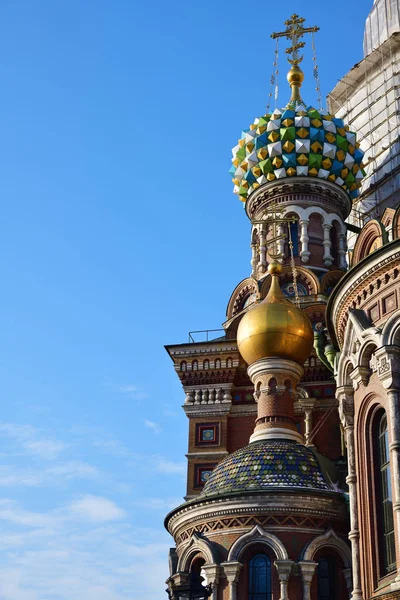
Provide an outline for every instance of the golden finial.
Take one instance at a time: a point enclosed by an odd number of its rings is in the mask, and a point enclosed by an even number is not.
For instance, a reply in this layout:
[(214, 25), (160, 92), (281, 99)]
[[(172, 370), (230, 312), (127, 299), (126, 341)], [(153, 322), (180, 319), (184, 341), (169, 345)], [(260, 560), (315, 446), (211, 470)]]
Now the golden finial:
[(294, 13), (289, 20), (285, 21), (286, 29), (284, 32), (280, 32), (272, 33), (271, 36), (274, 39), (284, 37), (291, 41), (292, 45), (286, 49), (286, 53), (292, 57), (287, 60), (292, 66), (287, 77), (292, 90), (292, 96), (290, 102), (301, 102), (300, 89), (302, 83), (304, 79), (304, 74), (298, 65), (302, 62), (304, 56), (299, 54), (299, 50), (305, 46), (305, 42), (301, 41), (300, 40), (305, 33), (313, 33), (319, 31), (319, 27), (303, 27), (305, 19)]

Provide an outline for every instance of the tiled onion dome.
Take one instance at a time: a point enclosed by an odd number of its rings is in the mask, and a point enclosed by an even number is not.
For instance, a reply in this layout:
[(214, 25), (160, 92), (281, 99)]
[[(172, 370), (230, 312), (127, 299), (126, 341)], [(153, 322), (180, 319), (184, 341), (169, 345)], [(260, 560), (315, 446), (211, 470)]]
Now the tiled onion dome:
[(202, 491), (202, 495), (211, 495), (237, 492), (260, 491), (272, 488), (307, 489), (331, 491), (332, 487), (327, 482), (322, 472), (316, 456), (310, 449), (296, 442), (283, 440), (260, 440), (236, 451), (228, 456), (218, 464), (209, 477)]
[(232, 166), (229, 172), (233, 175), (234, 191), (244, 203), (252, 192), (265, 183), (283, 178), (296, 176), (321, 178), (337, 184), (347, 191), (351, 198), (357, 197), (361, 181), (365, 174), (362, 162), (364, 154), (356, 139), (356, 134), (350, 131), (341, 119), (334, 117), (324, 110), (307, 107), (301, 102), (289, 104), (285, 109), (275, 111), (256, 119), (249, 129), (243, 131), (241, 138), (233, 150)]

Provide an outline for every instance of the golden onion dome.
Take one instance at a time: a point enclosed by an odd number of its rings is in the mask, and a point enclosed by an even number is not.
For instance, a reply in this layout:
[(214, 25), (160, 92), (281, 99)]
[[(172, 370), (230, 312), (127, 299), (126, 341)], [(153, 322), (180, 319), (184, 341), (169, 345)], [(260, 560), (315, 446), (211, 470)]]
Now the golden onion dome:
[(238, 347), (241, 355), (247, 363), (251, 364), (263, 358), (279, 357), (297, 362), (302, 365), (311, 353), (314, 337), (311, 324), (305, 313), (284, 297), (279, 286), (278, 274), (283, 270), (279, 263), (273, 263), (269, 265), (268, 270), (272, 277), (271, 287), (265, 299), (247, 312), (243, 317), (238, 327), (237, 338)]

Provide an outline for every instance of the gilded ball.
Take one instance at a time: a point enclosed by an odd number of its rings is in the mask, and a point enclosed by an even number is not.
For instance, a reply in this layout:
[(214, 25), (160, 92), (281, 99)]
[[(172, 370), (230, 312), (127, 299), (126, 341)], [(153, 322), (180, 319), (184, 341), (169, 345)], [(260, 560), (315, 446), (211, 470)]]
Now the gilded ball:
[(276, 262), (271, 262), (268, 266), (268, 271), (270, 275), (274, 274), (278, 275), (282, 273), (283, 269), (282, 265), (280, 263)]
[[(239, 325), (237, 335), (237, 341), (240, 354), (249, 365), (263, 358), (279, 357), (290, 360), (302, 365), (309, 356), (313, 347), (314, 335), (310, 321), (305, 313), (282, 295), (279, 285), (277, 274), (272, 274), (272, 282), (270, 290), (266, 298), (260, 303), (251, 308), (243, 317)], [(271, 266), (272, 271), (277, 267)]]

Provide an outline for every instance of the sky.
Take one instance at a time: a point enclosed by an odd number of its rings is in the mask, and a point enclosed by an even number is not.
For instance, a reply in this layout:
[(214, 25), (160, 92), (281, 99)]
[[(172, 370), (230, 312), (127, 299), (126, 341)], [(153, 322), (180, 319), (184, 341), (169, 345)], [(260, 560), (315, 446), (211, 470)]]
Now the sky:
[[(0, 318), (0, 600), (163, 600), (168, 572), (168, 549), (174, 542), (163, 529), (163, 518), (185, 495), (185, 453), (187, 449), (187, 420), (181, 407), (185, 397), (163, 344), (187, 342), (189, 331), (220, 328), (232, 289), (250, 273), (249, 224), (240, 202), (233, 194), (229, 173), (231, 149), (244, 129), (266, 110), (275, 44), (268, 34), (284, 28), (283, 22), (300, 7), (297, 1), (287, 0), (282, 12), (267, 1), (245, 5), (240, 0), (166, 1), (104, 0), (3, 0), (0, 9), (0, 248), (2, 288)], [(363, 28), (372, 0), (338, 0), (332, 3), (301, 2), (306, 24), (321, 26), (316, 41), (323, 97), (362, 55)], [(316, 104), (309, 45), (305, 53), (303, 98), (310, 104)], [(289, 101), (284, 50), (281, 44), (278, 106)]]

